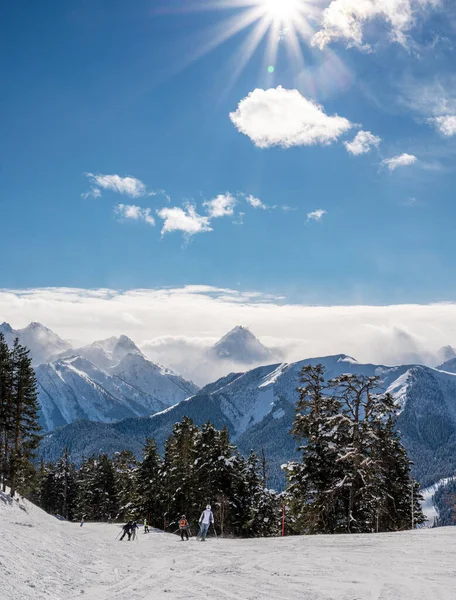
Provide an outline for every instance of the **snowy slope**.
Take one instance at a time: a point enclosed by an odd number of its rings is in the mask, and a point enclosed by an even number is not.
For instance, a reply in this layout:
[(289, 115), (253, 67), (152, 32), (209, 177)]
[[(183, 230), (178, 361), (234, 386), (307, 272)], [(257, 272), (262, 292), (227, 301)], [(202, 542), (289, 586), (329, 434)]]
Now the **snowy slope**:
[(51, 330), (37, 322), (32, 322), (26, 328), (14, 330), (7, 322), (0, 325), (0, 332), (4, 334), (7, 343), (11, 346), (15, 338), (19, 338), (21, 344), (27, 347), (30, 351), (33, 363), (35, 366), (47, 361), (52, 357), (66, 351), (72, 347)]
[(0, 496), (0, 576), (2, 600), (74, 600), (79, 597), (88, 600), (178, 600), (192, 598), (203, 600), (349, 600), (454, 600), (454, 566), (456, 559), (456, 528), (447, 528), (390, 534), (319, 536), (242, 540), (208, 538), (206, 545), (193, 540), (181, 543), (176, 535), (160, 533), (140, 534), (137, 542), (116, 542), (119, 526), (87, 523), (83, 527), (57, 520), (25, 501), (19, 506), (15, 501), (11, 505)]
[(177, 403), (186, 398), (195, 394), (199, 388), (191, 382), (187, 381), (170, 370), (154, 363), (148, 360), (140, 353), (126, 354), (119, 363), (107, 371), (138, 389), (146, 391), (154, 397), (166, 399), (165, 403), (167, 407)]

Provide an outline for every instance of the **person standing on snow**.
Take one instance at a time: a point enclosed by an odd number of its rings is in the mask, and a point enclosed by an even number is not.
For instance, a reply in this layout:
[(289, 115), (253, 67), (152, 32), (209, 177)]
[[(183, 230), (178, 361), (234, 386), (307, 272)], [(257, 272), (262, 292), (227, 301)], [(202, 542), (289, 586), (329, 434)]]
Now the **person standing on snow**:
[(133, 540), (136, 539), (137, 531), (138, 528), (139, 530), (139, 527), (136, 522), (137, 521), (133, 521), (132, 525), (131, 526), (131, 531)]
[(149, 533), (149, 528), (147, 520), (147, 518), (145, 518), (144, 521), (144, 534)]
[(179, 522), (179, 526), (181, 537), (181, 541), (184, 541), (184, 537), (185, 535), (187, 541), (189, 540), (188, 527), (188, 522), (185, 515), (182, 515)]
[(211, 506), (208, 504), (205, 510), (203, 511), (199, 520), (200, 528), (199, 536), (201, 541), (205, 541), (208, 530), (210, 525), (214, 525), (214, 519), (213, 514), (211, 510)]

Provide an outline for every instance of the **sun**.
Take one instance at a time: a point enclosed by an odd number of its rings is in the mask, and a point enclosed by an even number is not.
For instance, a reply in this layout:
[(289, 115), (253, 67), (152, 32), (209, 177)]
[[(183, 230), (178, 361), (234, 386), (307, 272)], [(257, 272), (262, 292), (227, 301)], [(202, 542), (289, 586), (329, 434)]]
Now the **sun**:
[(272, 79), (277, 72), (276, 63), (280, 47), (285, 49), (291, 62), (298, 72), (304, 68), (303, 45), (307, 45), (314, 32), (313, 26), (318, 20), (321, 10), (321, 0), (176, 0), (180, 4), (182, 12), (204, 12), (208, 11), (219, 12), (226, 11), (228, 15), (224, 20), (219, 20), (207, 34), (206, 42), (198, 45), (191, 54), (186, 57), (185, 63), (188, 64), (204, 56), (228, 40), (244, 31), (247, 32), (233, 59), (234, 67), (229, 85), (233, 84), (240, 75), (264, 39), (266, 40), (264, 59), (264, 72), (269, 73)]
[(271, 20), (280, 22), (282, 24), (288, 23), (299, 17), (303, 3), (298, 0), (261, 0), (264, 5), (264, 9), (267, 16), (271, 18)]

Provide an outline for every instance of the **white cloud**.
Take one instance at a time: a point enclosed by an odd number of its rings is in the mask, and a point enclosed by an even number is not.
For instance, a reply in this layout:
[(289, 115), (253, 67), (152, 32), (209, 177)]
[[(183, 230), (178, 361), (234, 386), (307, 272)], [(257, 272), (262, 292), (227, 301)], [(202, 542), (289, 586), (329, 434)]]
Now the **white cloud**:
[(456, 303), (446, 303), (422, 305), (359, 306), (310, 306), (292, 303), (259, 293), (252, 294), (206, 286), (188, 286), (183, 288), (118, 291), (110, 289), (85, 290), (81, 289), (57, 288), (19, 290), (0, 289), (0, 315), (15, 328), (23, 327), (32, 321), (39, 321), (66, 339), (74, 340), (78, 345), (115, 335), (126, 334), (139, 344), (156, 345), (165, 346), (164, 338), (178, 351), (176, 340), (188, 341), (181, 350), (185, 353), (187, 345), (210, 345), (237, 324), (248, 326), (267, 346), (286, 348), (286, 360), (299, 360), (307, 357), (346, 353), (361, 361), (392, 364), (417, 360), (416, 356), (436, 352), (441, 346), (456, 343)]
[(289, 90), (280, 86), (269, 90), (256, 89), (240, 102), (236, 111), (230, 114), (230, 118), (239, 131), (249, 137), (255, 145), (261, 148), (268, 148), (274, 146), (281, 146), (286, 148), (294, 146), (325, 145), (332, 143), (353, 126), (350, 121), (337, 115), (329, 116), (325, 113), (323, 107), (306, 98), (297, 90)]
[(155, 220), (151, 213), (151, 209), (147, 208), (143, 208), (133, 205), (129, 205), (119, 204), (115, 209), (115, 211), (121, 218), (135, 220), (140, 220), (145, 222), (150, 225), (155, 225)]
[(234, 212), (234, 208), (237, 203), (237, 201), (234, 196), (227, 192), (226, 194), (222, 194), (213, 199), (209, 201), (204, 202), (203, 205), (206, 209), (209, 216), (209, 218), (218, 218), (228, 216), (233, 216)]
[(167, 208), (163, 208), (157, 211), (157, 214), (164, 222), (161, 232), (163, 234), (175, 231), (182, 231), (188, 237), (199, 233), (212, 231), (209, 217), (198, 215), (194, 206), (190, 204), (186, 204), (184, 208), (177, 207)]
[(97, 198), (101, 196), (101, 192), (99, 188), (93, 187), (88, 191), (82, 194), (81, 196), (86, 199), (91, 197), (93, 198)]
[(456, 135), (456, 115), (446, 115), (444, 116), (435, 117), (428, 120), (445, 136), (450, 137)]
[(331, 42), (340, 40), (346, 42), (348, 46), (353, 46), (363, 49), (369, 49), (369, 45), (365, 43), (364, 36), (365, 27), (371, 22), (379, 20), (386, 22), (390, 29), (390, 39), (404, 46), (408, 45), (408, 34), (415, 24), (417, 16), (423, 13), (425, 9), (435, 8), (441, 4), (441, 0), (333, 0), (324, 11), (320, 30), (312, 37), (312, 44), (322, 49)]
[(401, 154), (403, 155), (399, 155), (382, 161), (382, 165), (387, 167), (389, 170), (393, 171), (400, 167), (407, 166), (411, 166), (417, 162), (417, 157), (406, 153)]
[(372, 134), (371, 132), (367, 131), (360, 131), (353, 140), (352, 142), (344, 142), (347, 151), (352, 154), (357, 156), (363, 154), (370, 152), (372, 147), (378, 147), (381, 142), (381, 138)]
[(88, 194), (92, 195), (96, 194), (95, 197), (99, 197), (101, 193), (100, 189), (109, 190), (135, 198), (143, 196), (147, 193), (146, 186), (139, 180), (133, 177), (122, 177), (118, 175), (104, 175), (100, 174), (96, 175), (91, 173), (84, 174), (88, 177), (92, 185), (92, 189)]
[(247, 195), (249, 196), (245, 196), (245, 199), (248, 204), (254, 208), (259, 208), (265, 210), (268, 208), (260, 199), (252, 195)]
[(323, 216), (327, 214), (327, 210), (319, 209), (312, 212), (307, 213), (307, 220), (309, 221), (313, 220), (314, 221), (320, 221), (323, 217)]

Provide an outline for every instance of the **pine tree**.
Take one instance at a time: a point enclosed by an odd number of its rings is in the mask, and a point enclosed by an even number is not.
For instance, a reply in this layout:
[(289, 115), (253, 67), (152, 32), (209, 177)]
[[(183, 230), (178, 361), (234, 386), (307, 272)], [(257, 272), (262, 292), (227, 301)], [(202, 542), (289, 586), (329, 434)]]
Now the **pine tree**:
[(74, 517), (77, 491), (76, 482), (76, 472), (75, 465), (71, 462), (68, 448), (65, 448), (60, 459), (55, 466), (53, 473), (53, 477), (55, 490), (54, 493), (56, 497), (54, 512), (62, 516), (67, 520), (72, 520)]
[(307, 442), (300, 448), (303, 454), (302, 462), (288, 464), (288, 495), (292, 518), (297, 531), (310, 533), (363, 532), (396, 530), (411, 526), (412, 496), (416, 523), (422, 522), (423, 516), (419, 507), (418, 486), (410, 476), (410, 464), (395, 427), (397, 409), (390, 395), (376, 393), (381, 383), (378, 378), (344, 374), (325, 384), (323, 366), (305, 366), (301, 375), (305, 386), (301, 389), (293, 432), (298, 439)]
[(165, 484), (165, 492), (164, 497), (167, 519), (167, 523), (176, 523), (182, 514), (186, 514), (189, 521), (197, 516), (197, 509), (195, 500), (194, 467), (196, 458), (195, 447), (195, 442), (199, 431), (190, 418), (184, 417), (181, 423), (175, 425), (172, 433), (166, 442), (162, 476)]
[(0, 441), (1, 475), (3, 491), (9, 485), (12, 497), (18, 488), (23, 491), (27, 491), (29, 479), (33, 476), (34, 470), (31, 461), (39, 442), (38, 432), (40, 428), (38, 421), (39, 406), (37, 401), (36, 380), (28, 350), (21, 346), (17, 338), (14, 342), (13, 350), (9, 350), (3, 337), (0, 333)]
[(93, 456), (83, 462), (78, 474), (78, 493), (77, 498), (76, 511), (78, 518), (85, 516), (86, 520), (99, 521), (109, 521), (115, 519), (117, 515), (119, 506), (118, 502), (116, 486), (115, 474), (112, 462), (107, 455), (102, 455), (98, 457)]
[(13, 428), (13, 418), (12, 420), (13, 410), (12, 394), (13, 384), (13, 365), (9, 348), (2, 333), (0, 333), (0, 479), (3, 492), (6, 492), (7, 481), (9, 470), (9, 455), (10, 441)]
[(155, 440), (147, 439), (143, 451), (143, 460), (138, 466), (135, 477), (136, 505), (135, 503), (136, 515), (147, 519), (152, 526), (159, 527), (163, 526), (163, 518), (164, 510), (163, 501), (164, 487), (162, 479), (162, 472), (163, 468), (162, 463)]
[(341, 443), (340, 434), (344, 419), (341, 413), (341, 403), (328, 392), (324, 377), (325, 371), (322, 365), (306, 365), (301, 372), (301, 382), (303, 386), (298, 388), (299, 396), (292, 433), (299, 442), (306, 441), (299, 449), (302, 453), (302, 461), (289, 463), (286, 467), (288, 483), (287, 495), (293, 529), (299, 532), (314, 533), (333, 533), (339, 530), (341, 502), (337, 486), (344, 476), (338, 460), (338, 452)]
[(119, 506), (116, 518), (123, 520), (128, 520), (135, 508), (136, 499), (135, 496), (135, 478), (137, 466), (137, 462), (133, 453), (128, 450), (124, 450), (114, 455), (113, 466), (115, 473), (115, 478), (117, 497)]

